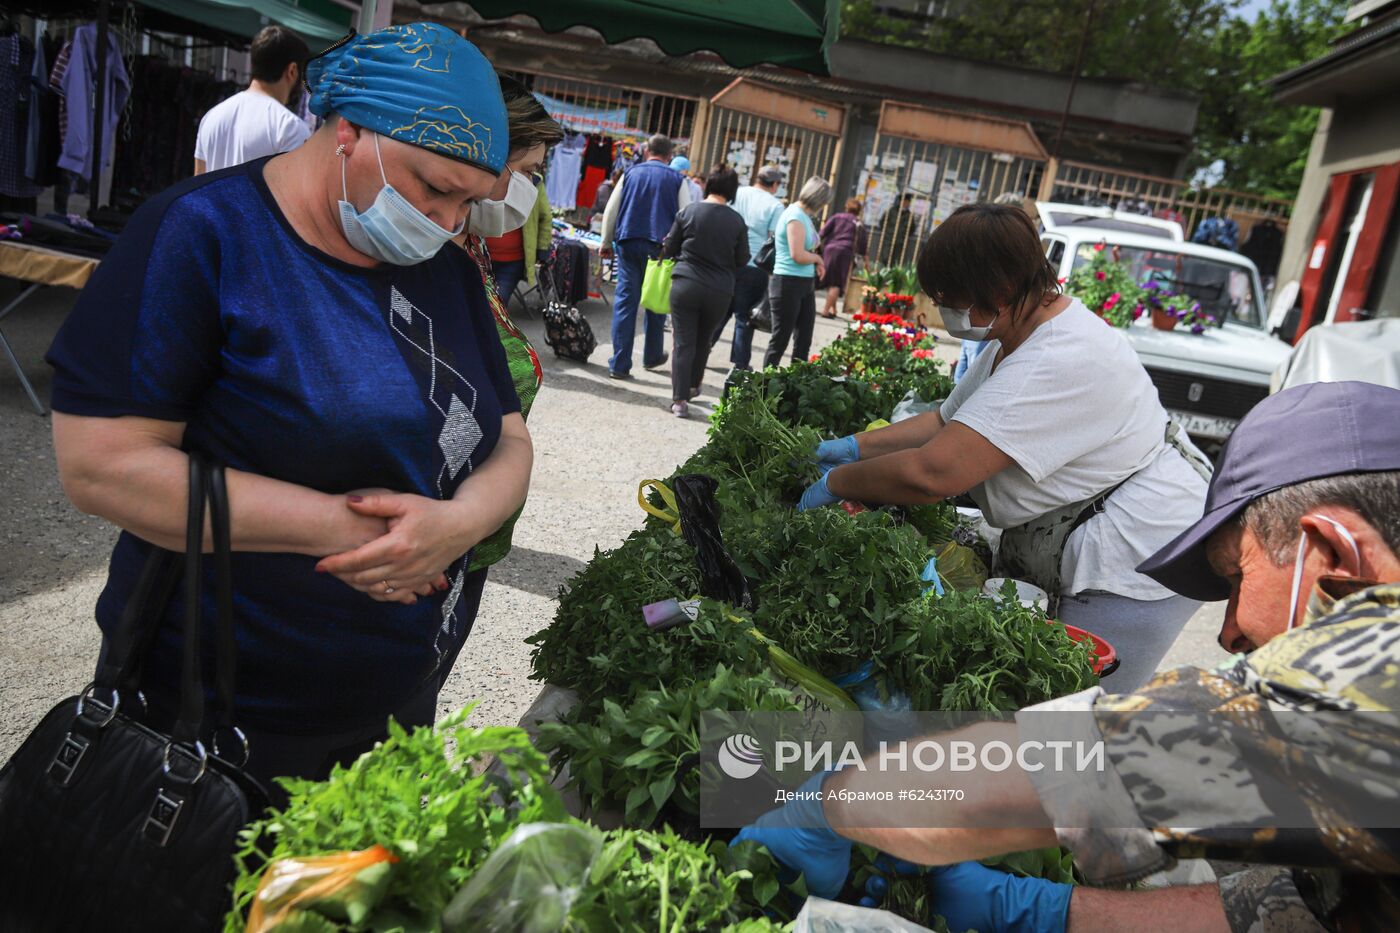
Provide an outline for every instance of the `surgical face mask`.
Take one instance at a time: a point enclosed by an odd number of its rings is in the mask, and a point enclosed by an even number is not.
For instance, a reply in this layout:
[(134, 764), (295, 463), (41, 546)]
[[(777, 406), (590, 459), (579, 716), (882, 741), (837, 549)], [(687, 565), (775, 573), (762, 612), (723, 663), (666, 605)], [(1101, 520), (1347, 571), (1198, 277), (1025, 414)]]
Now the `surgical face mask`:
[(972, 326), (969, 309), (955, 309), (939, 306), (939, 311), (945, 330), (952, 336), (962, 340), (981, 341), (986, 340), (999, 314), (993, 316), (992, 321), (982, 327)]
[[(1291, 630), (1295, 625), (1298, 601), (1300, 594), (1307, 538), (1306, 531), (1300, 534), (1295, 563), (1287, 623), (1285, 631)], [(1324, 515), (1313, 515), (1312, 517), (1325, 521), (1332, 525), (1350, 546), (1359, 568), (1361, 560), (1358, 546), (1350, 531), (1338, 522)]]
[(473, 204), (468, 222), (468, 228), (472, 233), (485, 237), (498, 237), (524, 226), (537, 200), (537, 190), (530, 176), (517, 172), (512, 172), (505, 199), (499, 200), (482, 200)]
[(342, 178), (343, 198), (339, 203), (341, 227), (350, 245), (358, 251), (377, 260), (400, 266), (414, 265), (432, 258), (446, 242), (461, 233), (462, 227), (454, 231), (443, 229), (416, 208), (387, 182), (376, 133), (375, 144), (383, 185), (373, 204), (363, 213), (358, 212), (348, 198), (345, 176), (345, 164), (342, 156)]

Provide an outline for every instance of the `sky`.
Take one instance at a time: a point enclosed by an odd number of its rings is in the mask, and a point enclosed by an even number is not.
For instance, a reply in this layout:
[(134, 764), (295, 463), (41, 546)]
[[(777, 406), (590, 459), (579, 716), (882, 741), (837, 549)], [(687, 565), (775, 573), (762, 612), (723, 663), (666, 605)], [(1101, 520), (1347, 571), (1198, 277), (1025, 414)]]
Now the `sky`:
[(1257, 16), (1259, 12), (1268, 8), (1271, 4), (1272, 0), (1246, 0), (1239, 9), (1237, 15), (1246, 20), (1252, 22)]

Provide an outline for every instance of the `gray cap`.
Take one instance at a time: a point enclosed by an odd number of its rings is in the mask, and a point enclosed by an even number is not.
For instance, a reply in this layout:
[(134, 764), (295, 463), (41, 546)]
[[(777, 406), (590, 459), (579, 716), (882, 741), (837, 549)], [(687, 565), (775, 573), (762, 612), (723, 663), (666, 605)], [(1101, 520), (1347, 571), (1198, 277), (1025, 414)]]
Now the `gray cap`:
[(1400, 390), (1362, 382), (1312, 383), (1287, 389), (1260, 402), (1236, 427), (1224, 449), (1208, 490), (1203, 518), (1136, 569), (1179, 594), (1203, 601), (1223, 600), (1230, 597), (1230, 585), (1214, 573), (1205, 555), (1209, 536), (1241, 512), (1253, 500), (1287, 486), (1335, 475), (1400, 470)]
[(756, 175), (757, 180), (764, 185), (770, 185), (779, 184), (783, 181), (784, 175), (781, 169), (775, 165), (766, 165), (759, 169)]

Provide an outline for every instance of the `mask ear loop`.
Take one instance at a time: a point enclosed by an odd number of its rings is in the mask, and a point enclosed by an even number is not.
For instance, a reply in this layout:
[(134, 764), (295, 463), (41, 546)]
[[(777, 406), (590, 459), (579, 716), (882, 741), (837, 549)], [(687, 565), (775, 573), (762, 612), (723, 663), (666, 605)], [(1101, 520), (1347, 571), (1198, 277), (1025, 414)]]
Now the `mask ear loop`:
[(378, 133), (374, 133), (374, 140), (376, 148), (376, 153), (379, 166), (381, 173), (381, 177), (384, 187), (389, 187), (382, 163), (382, 154), (380, 150)]
[(1297, 604), (1301, 586), (1306, 544), (1306, 533), (1300, 534), (1295, 563), (1295, 568), (1293, 576), (1290, 603), (1289, 617), (1287, 623), (1286, 632), (1295, 627), (1295, 622), (1297, 614)]

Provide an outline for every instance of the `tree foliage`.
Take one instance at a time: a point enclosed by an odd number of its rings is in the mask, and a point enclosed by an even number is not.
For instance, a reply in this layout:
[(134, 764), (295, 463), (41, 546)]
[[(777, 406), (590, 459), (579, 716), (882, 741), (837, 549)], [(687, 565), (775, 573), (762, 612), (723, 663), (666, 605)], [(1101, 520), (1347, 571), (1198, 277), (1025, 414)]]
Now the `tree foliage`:
[[(1202, 98), (1191, 169), (1223, 161), (1223, 187), (1291, 198), (1297, 192), (1318, 110), (1275, 103), (1266, 79), (1323, 54), (1339, 31), (1349, 0), (1274, 0), (1251, 21), (1241, 15), (1242, 0), (1098, 0), (1083, 69), (1084, 76), (1130, 81), (1191, 92)], [(948, 3), (944, 16), (926, 20), (897, 13), (882, 0), (849, 0), (843, 6), (842, 32), (849, 37), (922, 48), (952, 55), (1064, 73), (1071, 72), (1091, 0), (982, 0)]]

